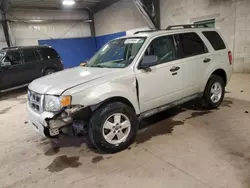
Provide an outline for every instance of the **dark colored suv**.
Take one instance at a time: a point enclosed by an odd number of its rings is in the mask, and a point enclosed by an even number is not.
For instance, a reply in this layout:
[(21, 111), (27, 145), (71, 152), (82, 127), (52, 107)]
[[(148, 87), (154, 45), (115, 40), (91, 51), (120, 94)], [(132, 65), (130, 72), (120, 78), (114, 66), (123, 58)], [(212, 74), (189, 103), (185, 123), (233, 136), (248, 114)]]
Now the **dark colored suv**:
[(48, 46), (30, 46), (28, 47), (21, 47), (3, 48), (0, 52), (0, 91), (10, 90), (24, 86), (31, 82), (35, 79), (58, 71), (63, 70), (63, 65), (59, 55), (54, 49)]

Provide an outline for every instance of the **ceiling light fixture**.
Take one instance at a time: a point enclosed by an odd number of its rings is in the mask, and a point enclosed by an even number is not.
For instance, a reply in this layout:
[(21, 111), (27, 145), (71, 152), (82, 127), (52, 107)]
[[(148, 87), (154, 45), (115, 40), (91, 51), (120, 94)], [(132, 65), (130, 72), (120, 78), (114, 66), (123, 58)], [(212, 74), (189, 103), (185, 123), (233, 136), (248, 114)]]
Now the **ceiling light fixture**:
[(63, 0), (62, 4), (67, 6), (71, 6), (75, 4), (75, 1), (73, 0)]
[(43, 22), (44, 20), (35, 19), (33, 20), (29, 20), (32, 22)]
[(84, 19), (84, 23), (90, 23), (94, 21), (90, 19), (86, 19), (85, 21)]

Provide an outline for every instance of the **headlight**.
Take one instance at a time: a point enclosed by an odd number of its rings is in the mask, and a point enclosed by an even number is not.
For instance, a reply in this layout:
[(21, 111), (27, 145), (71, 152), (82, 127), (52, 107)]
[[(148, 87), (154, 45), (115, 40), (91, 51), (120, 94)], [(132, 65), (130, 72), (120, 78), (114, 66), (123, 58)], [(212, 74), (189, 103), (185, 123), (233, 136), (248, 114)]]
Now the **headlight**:
[(71, 96), (63, 96), (59, 97), (50, 95), (45, 95), (44, 103), (44, 107), (45, 111), (51, 112), (55, 112), (59, 111), (64, 107), (69, 106), (71, 103)]

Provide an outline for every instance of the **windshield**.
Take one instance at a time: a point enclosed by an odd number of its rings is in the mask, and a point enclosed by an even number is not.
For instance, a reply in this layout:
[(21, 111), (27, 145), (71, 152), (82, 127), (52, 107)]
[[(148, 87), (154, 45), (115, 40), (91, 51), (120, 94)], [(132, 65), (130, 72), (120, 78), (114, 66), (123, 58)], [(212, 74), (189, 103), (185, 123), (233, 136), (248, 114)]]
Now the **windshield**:
[(1, 61), (5, 54), (5, 53), (0, 52), (0, 61)]
[(87, 67), (91, 67), (110, 68), (123, 68), (129, 66), (137, 54), (141, 47), (145, 41), (145, 38), (141, 38), (136, 37), (138, 38), (129, 38), (113, 40), (104, 46), (94, 55), (92, 59), (88, 62)]

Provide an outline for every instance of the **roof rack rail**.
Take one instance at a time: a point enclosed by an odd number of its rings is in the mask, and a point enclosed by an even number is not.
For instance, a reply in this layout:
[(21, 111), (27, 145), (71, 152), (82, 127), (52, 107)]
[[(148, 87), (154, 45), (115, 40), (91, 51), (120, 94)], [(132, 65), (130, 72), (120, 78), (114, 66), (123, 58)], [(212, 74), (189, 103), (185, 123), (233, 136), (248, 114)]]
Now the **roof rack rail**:
[(18, 49), (20, 47), (6, 47), (2, 48), (2, 50), (14, 49)]
[(166, 30), (179, 29), (195, 28), (207, 28), (209, 27), (205, 24), (186, 24), (184, 25), (171, 25), (166, 28)]
[(35, 45), (25, 46), (21, 46), (7, 47), (2, 48), (1, 50), (5, 50), (20, 49), (31, 48), (35, 48), (50, 47), (50, 48), (52, 47), (45, 44), (43, 45)]
[(154, 30), (156, 29), (152, 30), (144, 30), (135, 32), (134, 34), (144, 33), (153, 32), (160, 31), (158, 30)]

